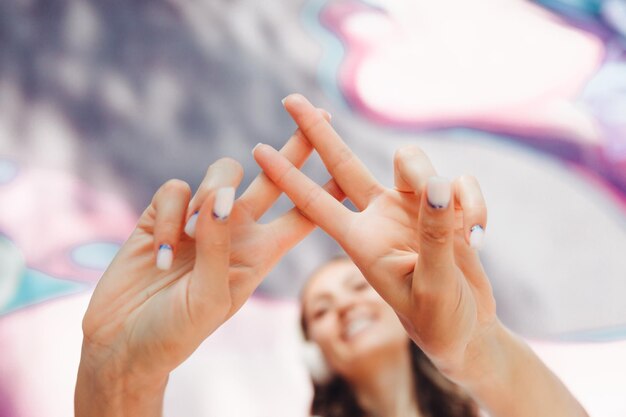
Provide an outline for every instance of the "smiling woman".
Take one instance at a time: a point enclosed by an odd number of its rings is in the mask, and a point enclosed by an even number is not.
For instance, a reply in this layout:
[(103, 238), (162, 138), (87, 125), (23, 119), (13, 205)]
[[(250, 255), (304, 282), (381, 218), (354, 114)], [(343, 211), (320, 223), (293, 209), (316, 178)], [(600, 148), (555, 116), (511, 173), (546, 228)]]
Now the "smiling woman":
[(349, 258), (336, 258), (322, 265), (311, 277), (302, 293), (302, 326), (307, 339), (318, 345), (333, 375), (330, 379), (315, 382), (311, 414), (329, 417), (380, 415), (463, 417), (478, 415), (478, 408), (474, 401), (455, 384), (446, 379), (419, 348), (409, 338), (393, 310), (376, 292)]

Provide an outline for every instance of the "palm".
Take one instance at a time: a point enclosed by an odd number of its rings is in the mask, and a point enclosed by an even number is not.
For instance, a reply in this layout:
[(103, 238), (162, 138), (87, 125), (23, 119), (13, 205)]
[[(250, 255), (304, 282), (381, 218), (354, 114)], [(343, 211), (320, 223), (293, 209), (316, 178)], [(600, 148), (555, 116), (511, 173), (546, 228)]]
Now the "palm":
[[(385, 190), (364, 210), (356, 215), (345, 235), (346, 249), (351, 252), (358, 258), (371, 259), (375, 262), (385, 262), (391, 259), (402, 258), (410, 255), (414, 267), (416, 253), (418, 249), (418, 243), (414, 236), (418, 226), (417, 219), (419, 208), (419, 198), (413, 194), (403, 193), (392, 190)], [(358, 244), (358, 242), (368, 242), (367, 246)]]
[[(410, 335), (417, 341), (424, 350), (434, 352), (445, 349), (456, 349), (465, 344), (478, 320), (484, 320), (496, 313), (489, 293), (486, 297), (465, 278), (461, 270), (455, 264), (452, 279), (448, 280), (445, 290), (436, 292), (436, 297), (425, 298), (418, 306), (412, 302), (413, 298), (409, 296), (413, 289), (414, 271), (419, 268), (419, 197), (413, 193), (408, 193), (387, 189), (380, 195), (364, 210), (356, 215), (345, 235), (345, 250), (377, 289), (383, 298), (395, 308)], [(455, 232), (458, 245), (456, 253), (460, 256), (466, 255), (462, 224), (461, 221)], [(459, 206), (457, 217), (462, 219), (462, 211)], [(372, 242), (367, 245), (358, 244), (358, 242)]]
[[(108, 338), (107, 333), (114, 337), (123, 335), (125, 347), (132, 356), (138, 358), (150, 358), (152, 367), (156, 360), (168, 369), (176, 365), (191, 353), (185, 348), (197, 333), (197, 326), (190, 316), (191, 307), (187, 295), (193, 280), (204, 279), (194, 269), (196, 254), (195, 242), (190, 239), (181, 240), (175, 261), (167, 272), (159, 271), (154, 265), (153, 243), (154, 239), (152, 232), (155, 219), (140, 220), (139, 227), (123, 247), (103, 277), (102, 282), (92, 301), (93, 314), (102, 318), (98, 337)], [(263, 242), (263, 228), (255, 223), (249, 216), (237, 215), (235, 208), (231, 225), (233, 230), (230, 275), (228, 291), (218, 294), (222, 301), (230, 299), (228, 317), (238, 310), (256, 287), (262, 278), (261, 272), (267, 270), (279, 254), (261, 250), (270, 246)], [(215, 314), (210, 322), (203, 323), (204, 332), (211, 334), (224, 320), (223, 314)], [(121, 304), (115, 300), (125, 300)]]

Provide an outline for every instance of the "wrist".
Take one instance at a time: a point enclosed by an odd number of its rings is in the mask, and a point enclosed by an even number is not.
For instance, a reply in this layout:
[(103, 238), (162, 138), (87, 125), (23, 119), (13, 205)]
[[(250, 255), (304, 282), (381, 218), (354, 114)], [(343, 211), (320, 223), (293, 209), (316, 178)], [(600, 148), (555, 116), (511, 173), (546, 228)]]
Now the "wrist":
[(132, 371), (125, 361), (92, 348), (84, 342), (78, 373), (75, 395), (75, 417), (117, 417), (139, 415), (150, 417), (157, 417), (162, 415), (162, 407), (164, 394), (168, 379), (168, 375), (145, 374)]
[(478, 389), (483, 385), (487, 386), (505, 382), (510, 370), (510, 359), (511, 346), (518, 344), (517, 340), (498, 319), (483, 328), (468, 344), (461, 359), (452, 366), (440, 366), (441, 370), (447, 377), (470, 391)]
[(524, 341), (516, 336), (497, 320), (495, 324), (468, 345), (462, 366), (445, 375), (464, 389), (484, 408), (493, 416), (543, 416), (588, 416), (584, 409), (563, 384), (541, 361)]

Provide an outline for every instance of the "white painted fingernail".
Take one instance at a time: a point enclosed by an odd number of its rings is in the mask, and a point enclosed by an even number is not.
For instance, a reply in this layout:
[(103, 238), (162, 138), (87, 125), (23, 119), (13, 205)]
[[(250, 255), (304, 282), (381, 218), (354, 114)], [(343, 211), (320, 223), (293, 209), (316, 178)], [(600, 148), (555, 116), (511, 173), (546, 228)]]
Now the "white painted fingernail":
[(485, 233), (483, 227), (479, 225), (474, 225), (470, 230), (470, 247), (477, 250), (481, 249), (483, 246)]
[(189, 219), (186, 224), (184, 230), (187, 235), (192, 238), (196, 237), (195, 236), (196, 226), (198, 215), (198, 211), (196, 211)]
[(286, 97), (282, 99), (281, 102), (283, 106), (285, 106), (285, 102), (287, 98), (288, 97)]
[(227, 219), (231, 212), (233, 206), (235, 193), (235, 189), (232, 187), (224, 187), (217, 190), (215, 200), (213, 211), (213, 214), (216, 219), (223, 221)]
[(451, 183), (449, 179), (442, 177), (433, 176), (428, 179), (427, 188), (427, 196), (430, 206), (437, 209), (443, 209), (448, 207), (450, 201)]
[(260, 143), (258, 143), (254, 146), (252, 150), (252, 154), (254, 154), (255, 150), (261, 145), (263, 144), (259, 142)]
[(156, 265), (158, 269), (165, 270), (169, 270), (171, 267), (173, 259), (173, 251), (171, 246), (167, 244), (162, 244), (159, 248), (157, 256)]

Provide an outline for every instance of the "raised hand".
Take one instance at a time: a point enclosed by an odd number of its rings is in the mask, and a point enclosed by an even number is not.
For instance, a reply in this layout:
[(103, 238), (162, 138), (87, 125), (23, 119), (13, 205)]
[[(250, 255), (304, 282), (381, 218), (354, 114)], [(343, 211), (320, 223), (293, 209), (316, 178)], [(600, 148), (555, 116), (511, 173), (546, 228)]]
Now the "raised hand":
[[(150, 394), (164, 387), (169, 372), (189, 356), (206, 337), (237, 311), (279, 259), (314, 228), (313, 224), (295, 209), (267, 224), (258, 224), (258, 220), (273, 204), (281, 192), (263, 174), (259, 175), (239, 199), (233, 202), (235, 191), (243, 175), (242, 167), (232, 159), (222, 159), (211, 165), (194, 198), (186, 182), (170, 180), (158, 190), (149, 206), (142, 215), (135, 230), (119, 252), (99, 282), (83, 321), (84, 340), (76, 399), (77, 415), (95, 415), (91, 406), (93, 399), (86, 390), (96, 382), (99, 387), (120, 391), (107, 396), (107, 404), (114, 402), (111, 397), (126, 401), (131, 396), (126, 389), (131, 386)], [(298, 130), (281, 150), (281, 155), (299, 167), (313, 150)], [(340, 189), (331, 180), (326, 186), (327, 192), (342, 199)], [(115, 384), (123, 380), (123, 389)]]
[(285, 106), (302, 131), (320, 155), (328, 171), (359, 211), (352, 212), (308, 178), (276, 151), (266, 145), (258, 146), (254, 153), (256, 160), (265, 172), (293, 201), (304, 214), (331, 235), (345, 250), (379, 294), (393, 307), (413, 340), (423, 349), (440, 368), (455, 372), (463, 367), (471, 353), (471, 344), (481, 338), (496, 324), (495, 305), (491, 288), (474, 247), (479, 246), (486, 223), (486, 207), (478, 183), (471, 177), (462, 177), (453, 183), (437, 176), (427, 156), (417, 147), (402, 148), (395, 155), (395, 188), (386, 188), (375, 179), (330, 126), (303, 96), (293, 95), (285, 99)]

